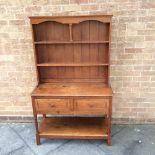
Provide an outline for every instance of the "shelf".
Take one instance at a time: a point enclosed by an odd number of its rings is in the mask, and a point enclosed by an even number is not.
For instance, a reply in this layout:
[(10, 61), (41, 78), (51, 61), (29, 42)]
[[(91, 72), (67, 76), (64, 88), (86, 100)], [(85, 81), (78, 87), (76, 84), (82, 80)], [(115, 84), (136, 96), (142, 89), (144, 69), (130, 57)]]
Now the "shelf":
[(91, 118), (87, 117), (58, 117), (54, 118), (48, 117), (44, 119), (43, 120), (40, 125), (39, 131), (39, 135), (42, 137), (57, 138), (61, 138), (66, 139), (64, 138), (79, 139), (100, 139), (107, 138), (108, 136), (106, 119), (105, 119), (102, 117)]
[(38, 41), (33, 43), (37, 44), (96, 44), (109, 43), (109, 41)]
[(84, 64), (80, 63), (68, 63), (70, 64), (62, 63), (41, 63), (36, 65), (38, 66), (42, 67), (40, 66), (45, 67), (67, 67), (68, 66), (73, 67), (76, 66), (74, 67), (78, 66), (76, 67), (85, 66), (107, 66), (110, 64), (106, 63), (82, 63)]

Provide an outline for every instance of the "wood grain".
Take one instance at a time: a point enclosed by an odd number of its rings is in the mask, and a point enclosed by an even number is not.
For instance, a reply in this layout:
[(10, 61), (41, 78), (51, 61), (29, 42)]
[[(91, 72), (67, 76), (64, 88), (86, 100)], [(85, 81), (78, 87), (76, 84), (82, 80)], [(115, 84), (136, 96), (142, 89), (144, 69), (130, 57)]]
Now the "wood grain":
[(107, 128), (105, 120), (102, 118), (81, 118), (77, 117), (71, 118), (73, 117), (69, 117), (63, 118), (59, 117), (57, 118), (47, 118), (43, 120), (40, 126), (39, 133), (40, 136), (43, 137), (57, 138), (61, 138), (66, 139), (64, 138), (75, 139), (100, 139), (107, 138)]
[(57, 82), (59, 83), (47, 83), (41, 84), (37, 87), (35, 89), (32, 93), (32, 96), (59, 96), (57, 97), (64, 96), (88, 96), (92, 97), (99, 96), (105, 97), (103, 96), (112, 96), (112, 89), (108, 86), (104, 85), (106, 84), (96, 83), (63, 83)]

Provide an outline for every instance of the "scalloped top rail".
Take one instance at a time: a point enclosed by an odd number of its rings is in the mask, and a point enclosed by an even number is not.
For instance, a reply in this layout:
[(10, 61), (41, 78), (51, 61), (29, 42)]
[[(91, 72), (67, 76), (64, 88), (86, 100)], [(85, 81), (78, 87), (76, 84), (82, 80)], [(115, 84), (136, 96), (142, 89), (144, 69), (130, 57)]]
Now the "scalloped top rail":
[(38, 24), (48, 21), (53, 21), (58, 22), (64, 24), (75, 24), (85, 21), (90, 20), (94, 20), (99, 21), (105, 23), (110, 23), (112, 18), (112, 15), (94, 15), (96, 16), (92, 15), (94, 16), (88, 15), (84, 15), (86, 16), (33, 16), (29, 17), (31, 21), (31, 24)]

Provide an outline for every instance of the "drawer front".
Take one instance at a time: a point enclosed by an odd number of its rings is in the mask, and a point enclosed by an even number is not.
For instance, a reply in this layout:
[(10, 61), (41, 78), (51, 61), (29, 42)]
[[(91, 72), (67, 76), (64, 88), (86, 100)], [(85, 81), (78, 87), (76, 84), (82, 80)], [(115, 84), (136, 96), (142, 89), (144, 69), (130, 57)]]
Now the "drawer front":
[(75, 114), (76, 115), (108, 115), (109, 113), (109, 99), (78, 99), (74, 101), (75, 103), (75, 108), (74, 106)]
[(46, 113), (53, 114), (70, 114), (71, 112), (71, 103), (69, 99), (36, 99), (35, 102), (36, 100), (35, 104), (36, 102), (36, 111), (39, 113), (44, 113), (48, 114)]

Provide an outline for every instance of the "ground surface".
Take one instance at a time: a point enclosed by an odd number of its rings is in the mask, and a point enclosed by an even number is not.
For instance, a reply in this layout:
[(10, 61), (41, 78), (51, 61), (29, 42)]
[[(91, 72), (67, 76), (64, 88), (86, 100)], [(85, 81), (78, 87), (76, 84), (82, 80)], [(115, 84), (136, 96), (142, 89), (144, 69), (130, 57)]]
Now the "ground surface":
[(155, 125), (112, 125), (112, 146), (107, 146), (106, 142), (102, 140), (52, 140), (42, 139), (41, 142), (42, 143), (39, 147), (35, 143), (35, 134), (34, 125), (30, 123), (17, 123), (13, 124), (0, 124), (0, 155), (155, 155)]

